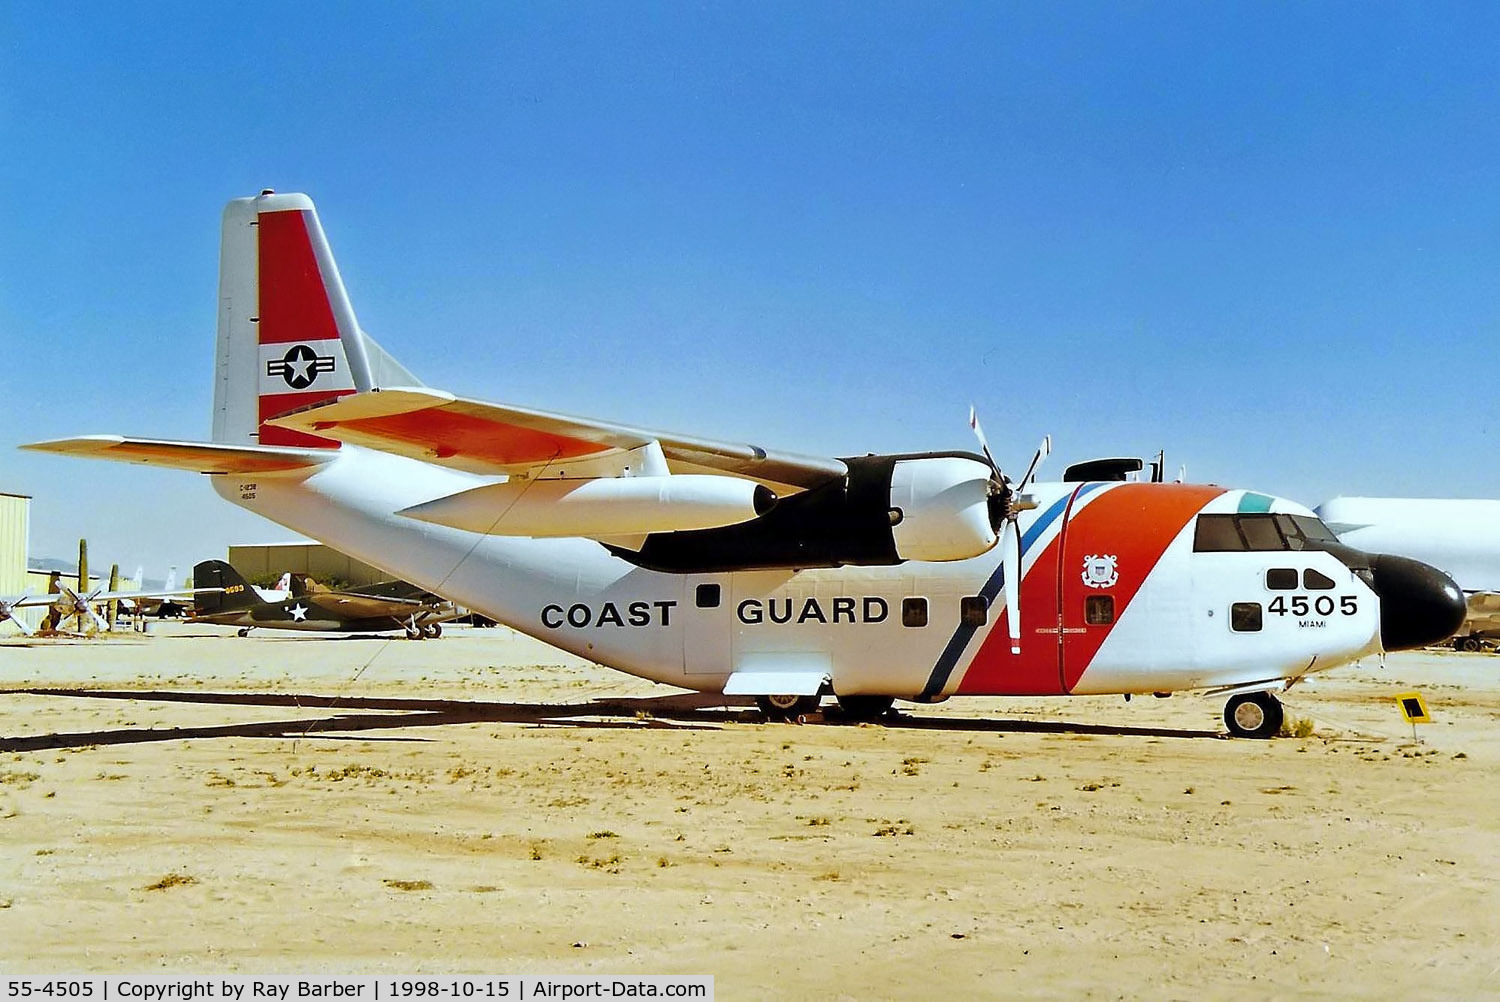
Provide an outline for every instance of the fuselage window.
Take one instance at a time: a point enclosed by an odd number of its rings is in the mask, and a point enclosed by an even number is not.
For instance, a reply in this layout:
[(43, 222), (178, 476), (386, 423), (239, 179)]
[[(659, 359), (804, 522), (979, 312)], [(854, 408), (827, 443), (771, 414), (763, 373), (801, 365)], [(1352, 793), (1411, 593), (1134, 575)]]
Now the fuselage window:
[(1113, 623), (1115, 616), (1113, 595), (1086, 596), (1085, 609), (1085, 622), (1089, 625), (1107, 625)]
[(1298, 571), (1293, 568), (1271, 568), (1266, 571), (1266, 587), (1270, 590), (1296, 590), (1298, 583)]
[(721, 601), (721, 586), (716, 583), (706, 583), (697, 585), (696, 592), (696, 607), (701, 608), (718, 608)]
[(1231, 605), (1231, 629), (1235, 632), (1259, 632), (1262, 628), (1262, 606), (1255, 602), (1241, 602)]
[(961, 621), (963, 625), (975, 627), (984, 625), (987, 621), (988, 600), (982, 596), (966, 596), (961, 599)]
[(902, 605), (902, 622), (905, 627), (925, 627), (928, 622), (928, 603), (926, 598), (916, 597), (903, 598)]
[(1315, 569), (1309, 568), (1304, 570), (1303, 575), (1304, 588), (1308, 590), (1330, 590), (1336, 587), (1335, 581)]

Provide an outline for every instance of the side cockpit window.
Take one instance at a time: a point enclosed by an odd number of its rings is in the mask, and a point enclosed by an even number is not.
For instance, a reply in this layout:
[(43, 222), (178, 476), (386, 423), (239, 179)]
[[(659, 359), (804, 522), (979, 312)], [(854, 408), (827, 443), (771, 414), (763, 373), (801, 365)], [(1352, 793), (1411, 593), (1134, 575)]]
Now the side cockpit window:
[(1265, 575), (1267, 590), (1295, 590), (1298, 586), (1299, 575), (1295, 568), (1269, 568)]
[(1335, 581), (1312, 567), (1303, 571), (1303, 585), (1306, 590), (1330, 590), (1336, 587)]

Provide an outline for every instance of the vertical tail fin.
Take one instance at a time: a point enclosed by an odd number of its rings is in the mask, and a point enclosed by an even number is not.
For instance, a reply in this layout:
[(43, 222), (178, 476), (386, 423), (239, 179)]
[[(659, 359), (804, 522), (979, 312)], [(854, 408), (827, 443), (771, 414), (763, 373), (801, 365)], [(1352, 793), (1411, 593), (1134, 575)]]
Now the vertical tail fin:
[(259, 600), (255, 591), (231, 565), (221, 560), (206, 560), (195, 565), (193, 576), (194, 588), (223, 588), (223, 592), (207, 592), (198, 594), (195, 599), (195, 614), (200, 616), (241, 609), (248, 609), (258, 604)]
[(421, 385), (403, 368), (362, 333), (311, 199), (301, 194), (277, 194), (267, 191), (256, 197), (231, 200), (223, 211), (213, 434), (214, 442), (338, 448), (338, 442), (298, 432), (261, 425), (269, 418), (383, 385)]

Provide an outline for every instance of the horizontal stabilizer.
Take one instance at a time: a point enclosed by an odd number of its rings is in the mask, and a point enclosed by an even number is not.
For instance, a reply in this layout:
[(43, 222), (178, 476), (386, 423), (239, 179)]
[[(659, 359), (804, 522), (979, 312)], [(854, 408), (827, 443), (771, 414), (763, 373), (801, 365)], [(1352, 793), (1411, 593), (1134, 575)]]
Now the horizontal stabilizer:
[(847, 475), (847, 466), (840, 460), (770, 452), (757, 446), (688, 438), (615, 424), (466, 399), (431, 389), (402, 387), (354, 395), (268, 420), (271, 425), (480, 474), (565, 477), (571, 467), (579, 468), (574, 476), (596, 476), (612, 457), (627, 465), (630, 454), (658, 443), (672, 473), (726, 473), (767, 484), (780, 493), (794, 493)]
[(337, 453), (331, 450), (190, 442), (129, 438), (113, 435), (97, 435), (27, 444), (20, 448), (88, 458), (104, 459), (177, 469), (208, 474), (260, 474), (287, 471), (316, 466), (335, 458)]

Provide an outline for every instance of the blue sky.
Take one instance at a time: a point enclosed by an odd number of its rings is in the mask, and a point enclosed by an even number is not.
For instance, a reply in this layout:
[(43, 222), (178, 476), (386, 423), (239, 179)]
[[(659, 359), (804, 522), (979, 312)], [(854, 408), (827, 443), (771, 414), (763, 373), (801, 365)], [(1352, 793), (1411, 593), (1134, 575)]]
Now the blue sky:
[(1500, 306), (1500, 8), (1478, 4), (1129, 4), (235, 5), (13, 4), (0, 6), (0, 394), (0, 490), (33, 494), (32, 555), (68, 555), (87, 534), (94, 561), (188, 566), (235, 543), (292, 538), (222, 502), (194, 476), (16, 452), (17, 443), (98, 431), (189, 438), (208, 435), (219, 215), (224, 200), (270, 187), (314, 196), (363, 326), (428, 384), (467, 395), (820, 454), (971, 448), (966, 407), (975, 402), (1002, 464), (1022, 465), (1043, 433), (1055, 435), (1051, 474), (1078, 458), (1166, 451), (1196, 479), (1252, 487), (1314, 503), (1339, 493), (1497, 497), (1494, 357)]

